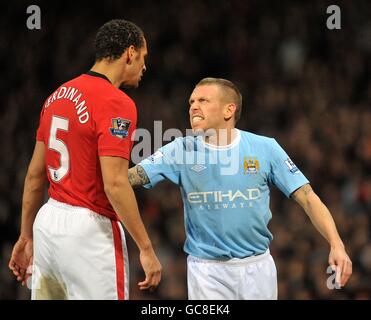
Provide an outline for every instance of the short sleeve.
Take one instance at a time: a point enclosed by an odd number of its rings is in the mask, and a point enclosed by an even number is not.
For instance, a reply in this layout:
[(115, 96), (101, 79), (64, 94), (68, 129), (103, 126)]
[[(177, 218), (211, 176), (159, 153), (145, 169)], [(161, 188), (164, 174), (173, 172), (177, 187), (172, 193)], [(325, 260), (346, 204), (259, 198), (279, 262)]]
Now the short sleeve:
[(152, 155), (140, 162), (139, 164), (145, 171), (148, 177), (150, 182), (146, 185), (143, 186), (146, 188), (151, 188), (161, 181), (167, 179), (174, 183), (179, 185), (180, 181), (180, 167), (181, 163), (177, 160), (181, 158), (182, 149), (182, 145), (177, 139), (172, 142), (164, 146), (158, 150)]
[(44, 110), (45, 110), (44, 106), (43, 106), (40, 113), (39, 121), (39, 125), (36, 132), (36, 140), (44, 142), (44, 132), (42, 119), (44, 114)]
[(136, 128), (137, 117), (136, 106), (130, 99), (114, 99), (107, 101), (106, 105), (97, 110), (94, 116), (95, 122), (98, 145), (98, 156), (118, 156), (130, 160), (130, 155), (133, 143), (132, 135)]
[(296, 190), (309, 182), (307, 178), (304, 175), (293, 162), (287, 154), (275, 139), (271, 139), (270, 149), (271, 161), (271, 167), (270, 178), (271, 182), (275, 185), (288, 197)]

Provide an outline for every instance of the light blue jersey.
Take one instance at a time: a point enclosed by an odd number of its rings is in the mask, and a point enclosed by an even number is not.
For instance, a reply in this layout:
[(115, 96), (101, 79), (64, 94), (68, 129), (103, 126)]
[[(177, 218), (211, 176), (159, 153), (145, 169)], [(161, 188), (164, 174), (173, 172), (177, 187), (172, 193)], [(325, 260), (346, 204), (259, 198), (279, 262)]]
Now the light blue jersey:
[(163, 147), (139, 164), (145, 170), (150, 182), (145, 187), (150, 188), (166, 178), (180, 186), (182, 196), (184, 204), (184, 214), (186, 237), (184, 248), (185, 252), (196, 257), (207, 259), (218, 259), (241, 258), (266, 252), (273, 237), (268, 229), (267, 225), (272, 216), (269, 206), (269, 185), (274, 184), (288, 197), (297, 189), (309, 182), (290, 159), (286, 153), (274, 139), (235, 129), (238, 135), (229, 146), (219, 147), (206, 144), (201, 136), (193, 137), (178, 138)]

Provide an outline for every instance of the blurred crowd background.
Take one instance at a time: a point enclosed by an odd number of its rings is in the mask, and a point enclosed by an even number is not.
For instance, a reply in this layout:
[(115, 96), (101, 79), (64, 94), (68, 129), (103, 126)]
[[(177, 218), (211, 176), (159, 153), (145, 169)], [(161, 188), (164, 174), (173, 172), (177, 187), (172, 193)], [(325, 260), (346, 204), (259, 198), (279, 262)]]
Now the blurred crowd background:
[[(194, 1), (170, 1), (131, 1), (77, 2), (17, 1), (2, 7), (0, 23), (0, 57), (2, 76), (0, 91), (3, 101), (0, 111), (0, 299), (29, 299), (30, 291), (17, 284), (7, 267), (12, 247), (18, 237), (23, 183), (33, 148), (40, 109), (45, 98), (62, 83), (88, 70), (93, 63), (92, 39), (100, 25), (113, 18), (124, 18), (135, 22), (145, 31), (149, 50), (147, 71), (138, 89), (128, 91), (138, 105), (138, 127), (153, 131), (153, 120), (162, 120), (163, 130), (170, 128), (188, 129), (188, 98), (196, 82), (207, 76), (228, 78), (238, 85), (244, 97), (244, 109), (238, 127), (255, 133), (275, 137), (311, 182), (314, 189), (330, 209), (353, 263), (353, 275), (343, 290), (327, 289), (328, 244), (314, 228), (302, 209), (292, 200), (287, 199), (276, 189), (272, 190), (271, 208), (273, 216), (269, 226), (274, 236), (270, 249), (278, 267), (279, 299), (371, 299), (371, 252), (370, 229), (371, 207), (371, 19), (371, 4), (369, 0), (343, 1)], [(145, 277), (139, 263), (137, 250), (128, 234), (131, 277), (131, 299), (186, 299), (186, 257), (182, 249), (184, 239), (182, 202), (178, 188), (166, 181), (153, 190), (135, 189), (142, 215), (163, 266), (163, 280), (155, 294), (141, 293), (136, 284)], [(26, 7), (37, 3), (41, 9), (41, 30), (28, 30), (26, 26)], [(326, 7), (336, 3), (341, 9), (341, 30), (328, 30)]]

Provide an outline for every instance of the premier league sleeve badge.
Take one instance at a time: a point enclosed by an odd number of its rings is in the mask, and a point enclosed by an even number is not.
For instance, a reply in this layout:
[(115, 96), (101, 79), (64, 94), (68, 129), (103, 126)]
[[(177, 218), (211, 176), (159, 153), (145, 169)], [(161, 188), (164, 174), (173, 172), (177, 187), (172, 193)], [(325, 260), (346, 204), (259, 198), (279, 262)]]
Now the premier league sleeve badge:
[(112, 126), (110, 129), (111, 134), (119, 138), (124, 138), (128, 136), (128, 133), (131, 122), (130, 120), (119, 118), (113, 118), (112, 121)]

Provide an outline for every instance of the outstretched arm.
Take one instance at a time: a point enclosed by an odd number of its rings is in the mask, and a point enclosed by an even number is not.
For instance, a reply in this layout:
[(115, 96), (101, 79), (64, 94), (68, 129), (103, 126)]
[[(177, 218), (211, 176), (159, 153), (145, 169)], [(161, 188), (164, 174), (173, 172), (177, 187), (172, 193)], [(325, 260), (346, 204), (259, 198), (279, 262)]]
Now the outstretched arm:
[(330, 244), (331, 250), (329, 256), (329, 261), (330, 266), (337, 266), (339, 269), (341, 277), (339, 285), (344, 286), (348, 280), (352, 272), (352, 263), (345, 250), (344, 245), (340, 237), (336, 228), (335, 223), (328, 209), (313, 190), (308, 183), (297, 190), (292, 194), (292, 198), (303, 208), (315, 227), (328, 242)]
[(135, 187), (142, 186), (149, 183), (150, 182), (148, 177), (145, 171), (140, 165), (137, 165), (129, 169), (128, 178), (130, 183), (132, 187)]

